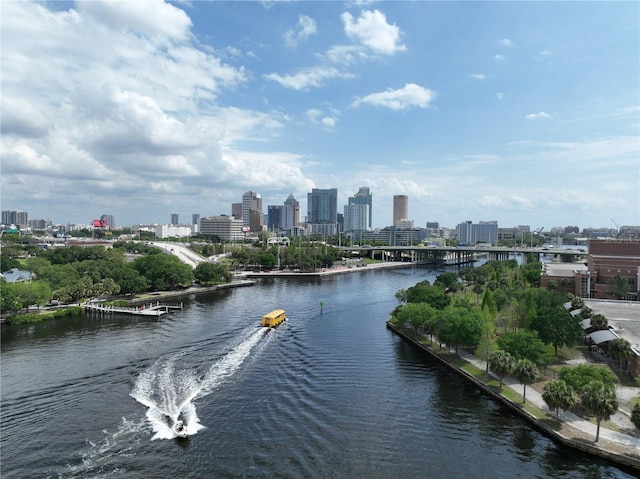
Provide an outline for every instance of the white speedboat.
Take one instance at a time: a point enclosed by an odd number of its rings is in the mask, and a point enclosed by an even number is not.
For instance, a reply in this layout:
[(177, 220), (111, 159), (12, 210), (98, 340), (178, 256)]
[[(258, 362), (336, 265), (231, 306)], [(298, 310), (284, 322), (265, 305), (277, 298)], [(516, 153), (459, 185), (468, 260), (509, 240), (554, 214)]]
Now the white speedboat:
[(173, 430), (177, 437), (179, 437), (184, 438), (188, 436), (187, 429), (183, 422), (184, 421), (178, 420), (175, 425), (173, 429)]

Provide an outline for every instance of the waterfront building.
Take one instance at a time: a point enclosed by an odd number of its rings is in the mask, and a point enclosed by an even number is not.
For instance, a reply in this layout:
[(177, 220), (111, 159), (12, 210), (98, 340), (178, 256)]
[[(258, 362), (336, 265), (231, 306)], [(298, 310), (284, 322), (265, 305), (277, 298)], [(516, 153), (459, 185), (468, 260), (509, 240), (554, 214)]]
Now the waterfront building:
[[(348, 205), (368, 205), (368, 226), (365, 228), (361, 228), (362, 230), (372, 228), (372, 195), (368, 187), (360, 187), (358, 192), (353, 195), (354, 196), (348, 198)], [(345, 227), (344, 231), (348, 231), (346, 223), (346, 212), (345, 214)]]
[(477, 224), (473, 224), (470, 220), (465, 222), (461, 223), (456, 227), (456, 233), (459, 244), (467, 244), (484, 243), (493, 244), (497, 243), (498, 237), (498, 226), (497, 221), (481, 221)]
[(626, 279), (630, 290), (628, 299), (637, 300), (640, 281), (640, 240), (621, 241), (592, 239), (588, 243), (588, 260), (587, 264), (590, 282), (590, 298), (617, 299), (608, 292), (610, 280), (618, 275)]
[(392, 225), (396, 226), (397, 222), (408, 219), (408, 195), (394, 195), (393, 200), (393, 221)]
[(217, 236), (222, 241), (226, 241), (243, 240), (245, 236), (243, 229), (243, 221), (232, 216), (220, 215), (221, 216), (216, 216), (201, 218), (200, 223), (201, 234), (209, 236)]

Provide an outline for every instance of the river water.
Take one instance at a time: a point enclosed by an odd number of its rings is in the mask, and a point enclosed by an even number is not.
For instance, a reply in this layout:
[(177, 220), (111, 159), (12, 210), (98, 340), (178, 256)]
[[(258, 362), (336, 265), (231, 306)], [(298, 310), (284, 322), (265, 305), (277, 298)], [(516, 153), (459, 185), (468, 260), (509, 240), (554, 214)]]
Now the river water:
[[(1, 383), (1, 470), (3, 478), (381, 478), (625, 478), (633, 476), (607, 462), (560, 447), (528, 426), (524, 421), (388, 331), (384, 324), (397, 304), (394, 293), (425, 279), (433, 280), (438, 272), (422, 269), (373, 270), (322, 278), (266, 279), (255, 285), (185, 299), (185, 308), (160, 319), (120, 317), (55, 320), (33, 325), (2, 327)], [(289, 319), (278, 328), (267, 332), (258, 325), (262, 314), (276, 308), (286, 309)], [(188, 439), (174, 439), (166, 416), (179, 416), (187, 422)]]

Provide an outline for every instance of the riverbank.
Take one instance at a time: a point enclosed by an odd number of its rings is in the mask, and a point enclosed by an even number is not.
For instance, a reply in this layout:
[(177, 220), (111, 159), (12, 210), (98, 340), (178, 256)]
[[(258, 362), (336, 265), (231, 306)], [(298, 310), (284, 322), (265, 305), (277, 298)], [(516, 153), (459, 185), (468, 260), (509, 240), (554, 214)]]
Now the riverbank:
[(461, 352), (457, 356), (445, 349), (437, 351), (428, 345), (429, 339), (413, 336), (391, 322), (387, 322), (387, 328), (409, 343), (422, 350), (475, 385), (488, 395), (521, 416), (544, 434), (561, 444), (611, 461), (619, 465), (633, 469), (635, 472), (640, 471), (640, 438), (601, 427), (599, 443), (594, 442), (596, 425), (569, 413), (561, 414), (562, 420), (558, 421), (552, 415), (539, 394), (532, 388), (527, 388), (527, 403), (518, 403), (506, 395), (514, 396), (513, 391), (522, 391), (522, 385), (514, 381), (505, 380), (502, 390), (482, 379), (486, 365), (483, 361), (467, 353)]

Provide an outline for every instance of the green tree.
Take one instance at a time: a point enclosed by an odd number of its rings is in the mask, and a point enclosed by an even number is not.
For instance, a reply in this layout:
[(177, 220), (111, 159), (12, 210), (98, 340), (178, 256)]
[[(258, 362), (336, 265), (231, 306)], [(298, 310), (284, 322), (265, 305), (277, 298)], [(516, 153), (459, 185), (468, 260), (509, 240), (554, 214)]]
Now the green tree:
[(536, 331), (521, 329), (515, 332), (504, 334), (498, 338), (497, 343), (499, 348), (510, 353), (516, 360), (523, 359), (529, 360), (539, 367), (544, 367), (549, 363), (550, 359), (546, 346), (540, 339)]
[(14, 284), (8, 283), (3, 279), (0, 279), (0, 312), (3, 313), (20, 310), (22, 307), (22, 303), (16, 294)]
[(442, 273), (435, 278), (434, 286), (438, 286), (447, 291), (451, 290), (452, 291), (456, 291), (456, 287), (458, 283), (459, 275), (453, 272), (445, 272), (447, 273)]
[(188, 266), (180, 261), (176, 256), (165, 254), (159, 254), (142, 257), (132, 262), (138, 272), (146, 277), (148, 285), (157, 290), (177, 289), (191, 285), (194, 279), (193, 270)]
[(580, 364), (572, 367), (566, 366), (559, 369), (558, 378), (564, 381), (578, 393), (589, 383), (593, 381), (598, 381), (603, 382), (608, 385), (613, 386), (616, 382), (616, 376), (609, 368), (601, 367), (589, 364)]
[(572, 316), (562, 305), (545, 304), (541, 307), (537, 308), (536, 314), (531, 322), (531, 328), (537, 332), (541, 340), (546, 343), (554, 346), (556, 357), (558, 354), (558, 348), (566, 346), (570, 347), (578, 343), (578, 342), (583, 335), (583, 331), (580, 319)]
[(473, 309), (458, 305), (446, 307), (439, 316), (438, 320), (437, 333), (440, 340), (451, 346), (455, 346), (455, 351), (457, 355), (459, 345), (465, 345), (474, 346), (478, 344), (482, 333), (483, 321), (482, 314), (477, 309)]
[(608, 345), (608, 351), (610, 356), (619, 361), (620, 375), (622, 375), (623, 367), (623, 363), (627, 360), (633, 357), (634, 353), (631, 348), (631, 344), (626, 339), (622, 338), (617, 338), (610, 341)]
[(543, 389), (542, 397), (545, 402), (551, 411), (555, 411), (557, 420), (559, 417), (559, 410), (561, 409), (565, 411), (569, 409), (574, 405), (576, 401), (573, 390), (569, 385), (562, 380), (555, 380), (546, 383)]
[(227, 267), (221, 264), (206, 262), (201, 262), (196, 267), (194, 271), (195, 279), (201, 282), (201, 283), (210, 284), (225, 282), (229, 282), (231, 280), (232, 276)]
[(16, 268), (21, 269), (20, 262), (16, 259), (10, 257), (3, 253), (0, 257), (0, 268), (2, 273), (3, 273), (11, 269)]
[(526, 386), (531, 384), (537, 380), (538, 374), (538, 370), (535, 364), (531, 361), (527, 359), (519, 359), (516, 363), (513, 371), (513, 375), (523, 386), (523, 402), (526, 403)]
[(426, 280), (412, 287), (407, 290), (407, 303), (418, 303), (420, 302), (427, 303), (437, 309), (443, 310), (445, 308), (451, 303), (451, 299), (442, 288), (430, 285)]
[(502, 388), (502, 382), (505, 377), (512, 373), (515, 366), (515, 359), (506, 351), (499, 350), (492, 352), (489, 356), (489, 367), (499, 378), (499, 387)]
[(617, 410), (619, 405), (615, 390), (615, 388), (600, 381), (590, 381), (583, 389), (580, 395), (582, 404), (591, 415), (595, 416), (597, 423), (597, 428), (595, 442), (599, 441), (600, 424), (602, 420), (608, 420)]
[(414, 329), (415, 334), (418, 335), (418, 329), (426, 324), (435, 314), (436, 310), (428, 304), (424, 303), (408, 303), (401, 306), (396, 314), (402, 324), (410, 323)]
[(627, 279), (623, 277), (618, 274), (612, 278), (608, 282), (607, 293), (615, 296), (619, 300), (624, 299), (630, 291), (630, 287)]
[(606, 317), (604, 315), (600, 314), (595, 314), (591, 316), (590, 321), (590, 327), (595, 330), (604, 330), (608, 329), (608, 321)]
[(22, 282), (14, 284), (14, 292), (19, 302), (20, 308), (26, 308), (28, 312), (30, 306), (35, 305), (44, 305), (51, 299), (51, 289), (47, 282), (41, 281), (32, 281), (30, 282)]

